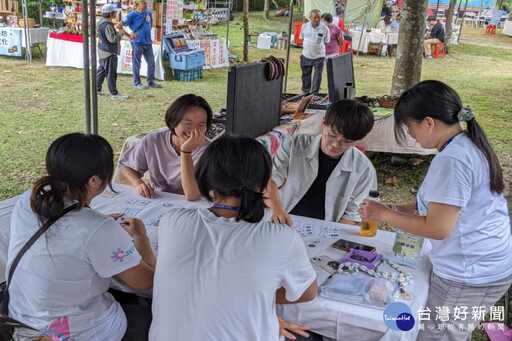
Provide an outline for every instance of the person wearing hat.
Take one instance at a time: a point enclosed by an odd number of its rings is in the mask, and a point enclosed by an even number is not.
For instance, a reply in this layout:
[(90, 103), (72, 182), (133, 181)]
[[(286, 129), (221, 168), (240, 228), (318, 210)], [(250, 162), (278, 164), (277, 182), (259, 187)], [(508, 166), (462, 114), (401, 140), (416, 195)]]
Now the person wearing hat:
[[(121, 39), (121, 35), (117, 33), (115, 27), (112, 22), (112, 20), (117, 10), (114, 4), (105, 4), (102, 8), (102, 18), (98, 25), (98, 48), (99, 66), (97, 72), (97, 91), (99, 95), (110, 95), (112, 99), (118, 99), (123, 100), (128, 98), (128, 96), (118, 92), (116, 83), (117, 79), (117, 71), (119, 48), (119, 43)], [(109, 90), (108, 92), (102, 90), (102, 84), (106, 77)], [(119, 32), (124, 34), (124, 29)]]
[(431, 15), (427, 19), (428, 24), (432, 27), (430, 34), (427, 33), (427, 36), (424, 42), (424, 53), (426, 59), (433, 59), (431, 49), (432, 45), (440, 44), (444, 44), (445, 33), (443, 25), (439, 21), (438, 23), (435, 16)]
[[(119, 22), (116, 27), (121, 30), (124, 26), (128, 26), (132, 32), (131, 34), (125, 34), (130, 37), (133, 50), (132, 61), (134, 87), (140, 90), (144, 90), (149, 87), (156, 88), (162, 88), (161, 84), (155, 83), (155, 64), (151, 36), (151, 25), (153, 20), (151, 10), (147, 10), (147, 4), (145, 0), (135, 0), (135, 10), (129, 12), (124, 19)], [(140, 70), (142, 57), (143, 55), (147, 65), (147, 86), (143, 85), (140, 78)]]

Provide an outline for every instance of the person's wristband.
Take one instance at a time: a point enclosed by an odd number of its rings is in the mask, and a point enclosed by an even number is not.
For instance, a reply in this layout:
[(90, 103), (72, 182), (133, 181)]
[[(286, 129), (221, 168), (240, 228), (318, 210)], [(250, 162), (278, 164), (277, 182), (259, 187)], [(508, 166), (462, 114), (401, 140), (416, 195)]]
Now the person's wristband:
[(397, 208), (395, 204), (391, 202), (388, 204), (391, 210), (396, 211), (397, 211)]
[(190, 151), (184, 151), (180, 149), (181, 154), (182, 153), (189, 154), (193, 153)]

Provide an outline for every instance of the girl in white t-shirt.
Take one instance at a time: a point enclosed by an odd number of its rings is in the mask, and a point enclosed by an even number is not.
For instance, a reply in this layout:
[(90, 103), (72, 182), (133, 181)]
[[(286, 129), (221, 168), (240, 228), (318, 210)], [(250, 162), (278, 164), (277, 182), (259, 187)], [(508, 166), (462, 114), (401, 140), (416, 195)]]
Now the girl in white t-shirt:
[[(175, 100), (168, 109), (165, 116), (165, 120), (168, 130), (161, 130), (149, 133), (121, 156), (118, 163), (122, 174), (137, 191), (141, 195), (148, 198), (154, 198), (154, 189), (171, 193), (184, 194), (187, 200), (197, 200), (200, 195), (194, 175), (194, 167), (208, 144), (205, 138), (205, 134), (212, 124), (212, 110), (204, 98), (191, 94), (186, 94)], [(147, 184), (141, 178), (146, 171), (150, 173), (151, 184)]]
[[(60, 215), (67, 206), (77, 203), (77, 208), (61, 217), (26, 251), (14, 272), (9, 288), (10, 295), (9, 315), (19, 321), (42, 332), (55, 340), (122, 340), (142, 340), (147, 338), (147, 328), (145, 335), (137, 334), (133, 327), (131, 316), (126, 317), (122, 306), (107, 292), (112, 276), (116, 275), (135, 289), (148, 289), (152, 287), (155, 261), (144, 226), (139, 219), (126, 219), (121, 225), (113, 219), (121, 215), (105, 216), (87, 206), (92, 199), (101, 193), (111, 181), (113, 170), (113, 151), (108, 142), (100, 136), (75, 133), (61, 136), (50, 145), (46, 156), (46, 168), (48, 175), (40, 178), (30, 190), (22, 194), (15, 207), (12, 216), (6, 277), (15, 258), (23, 246), (41, 225), (52, 217)], [(137, 310), (130, 306), (130, 314), (140, 314)]]
[[(302, 302), (312, 300), (317, 293), (316, 275), (309, 261), (302, 239), (289, 226), (263, 221), (265, 207), (263, 194), (270, 179), (272, 166), (270, 156), (263, 146), (252, 138), (225, 136), (211, 143), (199, 161), (196, 172), (196, 176), (201, 194), (214, 204), (208, 209), (175, 209), (161, 218), (158, 229), (158, 256), (153, 294), (153, 320), (150, 331), (150, 340), (200, 340), (205, 341), (228, 340), (277, 341), (280, 333), (290, 335), (280, 328), (288, 328), (284, 322), (279, 323), (276, 313), (276, 303)], [(304, 329), (300, 326), (295, 330), (304, 335)]]
[[(429, 238), (433, 247), (429, 256), (433, 266), (427, 303), (423, 311), (431, 316), (430, 321), (421, 321), (426, 327), (419, 332), (418, 340), (470, 340), (472, 330), (512, 284), (512, 241), (507, 203), (503, 193), (505, 186), (499, 162), (482, 129), (477, 122), (472, 108), (463, 106), (460, 98), (454, 90), (440, 81), (423, 81), (402, 94), (394, 110), (396, 136), (398, 141), (403, 141), (403, 125), (407, 126), (409, 135), (416, 139), (423, 148), (437, 148), (438, 153), (434, 158), (418, 191), (416, 202), (395, 206), (391, 204), (385, 205), (366, 200), (360, 206), (361, 217), (389, 223), (413, 234)], [(449, 313), (448, 319), (442, 322), (434, 316), (442, 308), (443, 312)], [(463, 129), (462, 122), (466, 122), (467, 130)]]

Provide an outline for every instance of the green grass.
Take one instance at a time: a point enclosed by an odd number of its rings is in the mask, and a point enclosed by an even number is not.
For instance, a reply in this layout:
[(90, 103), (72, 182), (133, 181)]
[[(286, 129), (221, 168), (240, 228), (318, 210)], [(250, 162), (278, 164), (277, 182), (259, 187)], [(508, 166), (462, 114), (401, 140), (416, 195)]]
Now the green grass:
[[(45, 59), (35, 52), (32, 65), (19, 58), (0, 57), (0, 86), (2, 98), (0, 102), (0, 200), (22, 193), (44, 172), (44, 155), (50, 143), (65, 132), (84, 131), (83, 69), (45, 67)], [(437, 79), (447, 83), (457, 90), (465, 103), (475, 107), (478, 121), (484, 128), (497, 153), (503, 167), (508, 188), (512, 177), (512, 107), (509, 102), (512, 91), (512, 39), (498, 32), (496, 36), (485, 35), (482, 30), (464, 28), (462, 33), (463, 43), (452, 47), (449, 54), (442, 60), (423, 60), (422, 79)], [(113, 101), (107, 97), (98, 97), (100, 134), (108, 139), (115, 151), (119, 151), (125, 137), (164, 126), (164, 113), (173, 100), (184, 93), (195, 93), (206, 98), (215, 111), (226, 106), (227, 78), (227, 69), (204, 70), (204, 80), (188, 83), (171, 80), (170, 71), (167, 66), (167, 79), (162, 90), (154, 89), (142, 92), (133, 88), (130, 75), (118, 75), (118, 89), (131, 97), (125, 101)], [(420, 166), (392, 165), (390, 154), (376, 153), (371, 158), (377, 170), (379, 187), (384, 201), (402, 202), (414, 200), (416, 191), (429, 165), (430, 156)], [(373, 55), (354, 56), (354, 68), (358, 96), (378, 96), (390, 93), (395, 58), (379, 58)], [(274, 18), (270, 21), (261, 20), (261, 13), (250, 13), (250, 32), (287, 31), (287, 18)], [(291, 48), (287, 92), (296, 93), (300, 91), (300, 71), (299, 60), (301, 49)], [(240, 16), (230, 24), (231, 52), (241, 60), (243, 31)], [(285, 58), (285, 50), (260, 50), (250, 46), (250, 61), (255, 61), (271, 54), (275, 56)], [(467, 43), (467, 39), (477, 41), (495, 42), (496, 46), (481, 46)], [(226, 23), (212, 27), (213, 31), (225, 37)], [(483, 332), (475, 331), (473, 340), (487, 340)], [(385, 180), (395, 175), (398, 181), (392, 184), (385, 184)], [(511, 195), (508, 189), (508, 198), (510, 203)], [(326, 91), (325, 79), (322, 90)]]

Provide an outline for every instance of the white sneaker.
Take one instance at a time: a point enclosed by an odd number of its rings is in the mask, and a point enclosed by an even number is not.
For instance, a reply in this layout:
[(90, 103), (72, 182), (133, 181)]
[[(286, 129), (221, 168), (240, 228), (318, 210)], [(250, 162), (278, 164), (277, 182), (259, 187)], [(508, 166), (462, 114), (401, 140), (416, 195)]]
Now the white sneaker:
[(97, 95), (104, 96), (109, 96), (111, 95), (110, 92), (102, 90), (103, 91), (99, 91), (98, 90)]
[(111, 95), (111, 99), (124, 100), (128, 98), (129, 98), (129, 96), (124, 94), (119, 93), (115, 95)]

